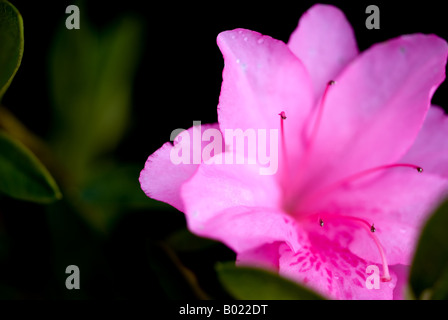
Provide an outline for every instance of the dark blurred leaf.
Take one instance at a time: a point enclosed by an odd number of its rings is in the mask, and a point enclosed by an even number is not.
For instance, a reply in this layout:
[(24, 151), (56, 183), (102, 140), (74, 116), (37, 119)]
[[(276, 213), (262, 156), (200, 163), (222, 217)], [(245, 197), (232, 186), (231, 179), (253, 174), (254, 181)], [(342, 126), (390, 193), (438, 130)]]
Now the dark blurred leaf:
[(216, 241), (200, 237), (193, 234), (187, 229), (182, 229), (177, 231), (170, 235), (170, 236), (167, 240), (167, 244), (175, 250), (181, 252), (195, 251), (209, 248), (217, 243)]
[(148, 246), (149, 250), (149, 261), (152, 271), (156, 274), (159, 281), (168, 298), (173, 299), (190, 299), (194, 298), (199, 299), (209, 299), (208, 295), (199, 287), (196, 277), (190, 270), (183, 266), (181, 262), (170, 248), (164, 245), (159, 245), (151, 244)]
[(4, 133), (0, 132), (0, 191), (14, 198), (36, 202), (45, 203), (51, 202), (57, 199), (61, 198), (61, 194), (55, 182), (50, 174), (37, 158), (23, 145), (10, 137)]
[(114, 148), (122, 137), (130, 116), (131, 94), (133, 79), (140, 53), (142, 38), (142, 27), (138, 19), (125, 18), (100, 33), (95, 32), (89, 25), (87, 21), (83, 21), (83, 26), (78, 30), (69, 30), (62, 28), (56, 39), (50, 60), (50, 70), (51, 80), (50, 85), (52, 92), (56, 126), (54, 134), (55, 146), (60, 157), (70, 169), (74, 177), (81, 181), (86, 168), (94, 157)]
[(83, 187), (82, 194), (82, 199), (87, 203), (100, 206), (111, 206), (115, 208), (143, 208), (166, 209), (171, 209), (170, 205), (148, 198), (141, 189), (138, 178), (142, 167), (141, 165), (125, 164), (113, 164), (109, 165), (103, 164), (100, 166), (96, 166), (89, 175), (89, 179)]
[(23, 298), (20, 293), (16, 288), (9, 286), (1, 284), (0, 285), (0, 299), (3, 300), (14, 300), (23, 299)]
[(103, 233), (107, 233), (113, 228), (120, 217), (131, 209), (155, 209), (161, 211), (170, 210), (174, 210), (172, 207), (165, 203), (148, 198), (141, 189), (138, 178), (142, 168), (141, 165), (126, 164), (106, 163), (101, 162), (101, 165), (91, 166), (91, 170), (86, 172), (87, 179), (85, 183), (80, 186), (80, 193), (77, 197), (78, 206), (83, 209), (82, 214), (89, 224)]
[(22, 17), (16, 8), (7, 1), (0, 0), (0, 101), (8, 88), (16, 72), (20, 65), (23, 53), (24, 44), (23, 25)]
[[(64, 199), (64, 201), (59, 201), (45, 207), (47, 221), (51, 236), (52, 268), (51, 273), (56, 283), (52, 284), (55, 296), (50, 297), (53, 299), (106, 299), (114, 298), (114, 284), (111, 278), (109, 266), (105, 258), (105, 254), (103, 250), (104, 242), (104, 238), (89, 226), (85, 222), (80, 216), (78, 212), (79, 208)], [(65, 281), (68, 275), (65, 272), (67, 266), (74, 265), (79, 266), (80, 272), (80, 290), (68, 290), (65, 286)]]
[(448, 225), (448, 200), (434, 212), (435, 213), (430, 217), (422, 231), (412, 265), (410, 273), (410, 285), (414, 293), (414, 297), (429, 299), (448, 299), (448, 233), (446, 229)]
[(272, 272), (258, 268), (246, 267), (237, 267), (232, 263), (217, 264), (217, 270), (220, 281), (229, 293), (237, 299), (246, 300), (320, 300), (324, 298), (312, 291), (280, 276)]

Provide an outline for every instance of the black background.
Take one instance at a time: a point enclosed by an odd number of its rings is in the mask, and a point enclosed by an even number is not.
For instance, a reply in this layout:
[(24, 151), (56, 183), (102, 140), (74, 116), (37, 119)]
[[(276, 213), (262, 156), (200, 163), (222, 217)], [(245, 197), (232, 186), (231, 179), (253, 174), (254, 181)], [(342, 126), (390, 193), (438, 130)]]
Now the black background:
[[(302, 13), (316, 2), (310, 1), (257, 1), (159, 2), (129, 0), (125, 1), (85, 1), (80, 5), (81, 19), (86, 18), (99, 28), (103, 28), (116, 19), (126, 13), (137, 15), (146, 22), (146, 39), (134, 89), (134, 123), (117, 156), (142, 161), (169, 138), (171, 131), (177, 128), (189, 128), (194, 120), (200, 120), (204, 123), (217, 121), (216, 108), (220, 91), (223, 60), (216, 43), (216, 36), (222, 31), (241, 27), (253, 30), (287, 42)], [(22, 64), (4, 100), (4, 104), (8, 106), (35, 132), (45, 135), (50, 120), (47, 80), (48, 49), (55, 31), (66, 19), (65, 9), (72, 1), (40, 2), (39, 1), (13, 1), (22, 14), (25, 26), (25, 51)], [(323, 3), (333, 4), (343, 11), (352, 25), (361, 51), (375, 43), (404, 34), (417, 33), (433, 33), (448, 40), (447, 10), (441, 2), (431, 1), (420, 2), (382, 1), (330, 1)], [(366, 17), (365, 8), (371, 4), (377, 5), (380, 10), (380, 30), (368, 30), (365, 26)], [(448, 106), (448, 85), (444, 82), (434, 96), (433, 103), (444, 107)], [(30, 104), (40, 106), (31, 108)], [(36, 117), (43, 121), (35, 121)]]

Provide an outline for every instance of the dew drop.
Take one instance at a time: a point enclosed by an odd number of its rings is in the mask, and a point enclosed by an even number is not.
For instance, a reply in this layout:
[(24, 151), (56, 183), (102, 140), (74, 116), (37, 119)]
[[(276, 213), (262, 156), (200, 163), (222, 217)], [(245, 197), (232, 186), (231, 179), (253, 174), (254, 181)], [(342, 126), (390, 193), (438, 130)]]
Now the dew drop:
[(240, 63), (240, 59), (236, 59), (236, 63), (239, 64)]
[(260, 44), (261, 44), (265, 41), (263, 40), (265, 39), (262, 38), (258, 39), (257, 43)]
[(248, 39), (249, 38), (245, 37), (243, 39), (246, 43)]
[(423, 168), (419, 167), (418, 166), (417, 170), (420, 174), (421, 173), (423, 172)]

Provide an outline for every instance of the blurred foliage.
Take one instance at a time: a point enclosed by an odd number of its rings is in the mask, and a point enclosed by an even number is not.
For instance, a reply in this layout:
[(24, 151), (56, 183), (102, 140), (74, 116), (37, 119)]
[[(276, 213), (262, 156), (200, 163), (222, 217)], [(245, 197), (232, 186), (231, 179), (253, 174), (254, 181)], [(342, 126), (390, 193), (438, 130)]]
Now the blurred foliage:
[(0, 173), (1, 177), (0, 182), (0, 191), (10, 196), (20, 199), (38, 202), (51, 202), (61, 197), (61, 194), (54, 180), (38, 159), (24, 146), (20, 142), (16, 141), (4, 133), (0, 132)]
[[(111, 199), (117, 196), (117, 184), (124, 183), (120, 187), (126, 187), (127, 195), (119, 196), (109, 207), (119, 202), (122, 206), (126, 206), (128, 201), (135, 202), (135, 197), (142, 199), (143, 195), (138, 189), (137, 172), (133, 171), (134, 175), (123, 174), (122, 165), (107, 159), (108, 172), (104, 173), (103, 165), (98, 158), (116, 147), (129, 123), (132, 84), (141, 49), (143, 27), (139, 20), (128, 17), (122, 19), (103, 31), (97, 31), (90, 26), (87, 21), (83, 21), (83, 26), (75, 32), (68, 33), (62, 28), (56, 37), (50, 60), (50, 84), (53, 100), (55, 126), (51, 142), (52, 148), (60, 163), (64, 164), (64, 179), (70, 196), (86, 204), (98, 203), (105, 199)], [(84, 217), (96, 228), (103, 232), (110, 228), (118, 212), (108, 207), (106, 212), (100, 209), (94, 210), (86, 206)], [(102, 173), (102, 177), (98, 175), (98, 167)], [(126, 180), (120, 182), (121, 177)], [(133, 184), (128, 180), (132, 178)]]
[(63, 27), (56, 37), (54, 47), (50, 56), (50, 87), (52, 88), (55, 126), (52, 145), (57, 155), (62, 162), (70, 164), (70, 173), (75, 182), (81, 182), (85, 180), (88, 168), (97, 157), (114, 148), (121, 139), (125, 129), (128, 125), (131, 107), (131, 92), (135, 71), (140, 57), (142, 38), (142, 26), (139, 20), (129, 17), (122, 19), (102, 32), (98, 32), (88, 25), (88, 21), (83, 21), (83, 26), (75, 32), (68, 33)]
[(410, 284), (415, 298), (425, 299), (448, 300), (448, 233), (446, 229), (448, 225), (448, 200), (437, 209), (427, 222), (420, 236), (419, 243), (414, 258), (410, 275)]
[[(25, 200), (40, 202), (50, 202), (61, 197), (60, 191), (52, 177), (46, 169), (27, 147), (1, 130), (0, 133), (0, 192), (12, 197)], [(0, 1), (0, 42), (1, 46), (0, 55), (0, 101), (9, 86), (20, 65), (23, 53), (24, 44), (23, 27), (22, 17), (15, 7), (6, 1)], [(4, 118), (5, 112), (0, 112), (0, 116)], [(5, 121), (0, 120), (0, 123), (5, 123)]]

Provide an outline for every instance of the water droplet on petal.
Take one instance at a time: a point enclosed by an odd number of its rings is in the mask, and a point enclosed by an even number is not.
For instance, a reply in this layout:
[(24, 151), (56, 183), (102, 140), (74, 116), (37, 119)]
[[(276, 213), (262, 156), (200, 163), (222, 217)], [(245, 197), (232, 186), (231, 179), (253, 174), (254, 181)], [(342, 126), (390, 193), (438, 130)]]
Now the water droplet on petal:
[(260, 44), (261, 44), (265, 41), (263, 40), (265, 39), (262, 38), (258, 39), (257, 43)]
[(236, 59), (236, 63), (239, 64), (240, 63), (240, 59)]
[(247, 42), (248, 38), (246, 37), (244, 37), (243, 40)]

